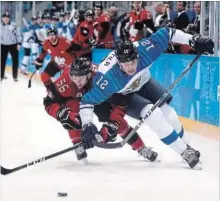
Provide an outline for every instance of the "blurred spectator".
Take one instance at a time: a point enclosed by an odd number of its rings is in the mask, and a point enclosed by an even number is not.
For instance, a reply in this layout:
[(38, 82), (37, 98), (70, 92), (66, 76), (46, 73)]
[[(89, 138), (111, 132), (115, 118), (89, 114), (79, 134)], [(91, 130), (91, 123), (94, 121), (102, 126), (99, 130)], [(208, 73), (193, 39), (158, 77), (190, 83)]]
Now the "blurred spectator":
[(188, 26), (189, 22), (189, 19), (187, 14), (186, 13), (186, 2), (184, 1), (178, 1), (177, 4), (177, 16), (174, 20), (174, 24), (177, 30), (178, 29), (182, 30), (184, 29)]
[(156, 4), (155, 8), (154, 8), (156, 13), (155, 16), (156, 14), (155, 18), (156, 16), (155, 22), (157, 18), (157, 17), (163, 14), (163, 7), (162, 3), (158, 3), (159, 4)]
[(82, 47), (82, 50), (76, 53), (77, 58), (79, 56), (87, 57), (91, 59), (92, 59), (92, 46), (96, 45), (95, 44), (95, 39), (93, 38), (94, 34), (94, 29), (93, 25), (94, 21), (94, 11), (91, 9), (87, 9), (84, 16), (85, 16), (85, 20), (80, 23), (77, 28), (74, 36), (72, 41)]
[(189, 33), (193, 35), (195, 34), (199, 34), (200, 32), (200, 16), (201, 8), (201, 4), (198, 0), (197, 2), (194, 2), (194, 6), (193, 9), (196, 14), (197, 15), (193, 18), (192, 23), (193, 24), (189, 24), (187, 27), (187, 33)]
[(95, 21), (93, 25), (94, 27), (94, 33), (96, 37), (96, 41), (98, 46), (102, 48), (112, 48), (113, 44), (113, 39), (114, 39), (111, 27), (112, 19), (112, 14), (114, 14), (114, 12), (103, 12), (103, 6), (100, 4), (95, 4), (94, 8), (95, 12)]
[(11, 55), (13, 65), (12, 66), (12, 73), (14, 81), (18, 81), (17, 77), (18, 75), (18, 50), (20, 50), (21, 41), (21, 37), (19, 29), (15, 23), (10, 21), (10, 14), (7, 12), (2, 15), (2, 20), (0, 28), (1, 32), (1, 41), (0, 39), (1, 47), (1, 79), (2, 81), (5, 77), (5, 70), (8, 53), (12, 54)]
[(133, 1), (132, 4), (132, 11), (130, 11), (129, 16), (129, 37), (131, 41), (137, 41), (141, 39), (145, 36), (147, 36), (154, 32), (155, 30), (155, 29), (151, 12), (143, 8), (142, 7), (142, 1)]
[(160, 11), (160, 14), (158, 15), (157, 16), (155, 20), (155, 28), (158, 28), (163, 27), (167, 25), (171, 25), (171, 17), (170, 6), (169, 2), (164, 2), (162, 6), (162, 4), (157, 4), (155, 8), (155, 12), (156, 10), (158, 14)]
[(57, 12), (63, 10), (64, 10), (64, 1), (52, 1), (52, 10), (53, 12)]
[(114, 40), (118, 39), (116, 37), (115, 39), (117, 32), (117, 23), (119, 22), (118, 11), (118, 10), (116, 6), (111, 6), (109, 9), (109, 13), (111, 17), (112, 21), (111, 26), (111, 30), (114, 37)]

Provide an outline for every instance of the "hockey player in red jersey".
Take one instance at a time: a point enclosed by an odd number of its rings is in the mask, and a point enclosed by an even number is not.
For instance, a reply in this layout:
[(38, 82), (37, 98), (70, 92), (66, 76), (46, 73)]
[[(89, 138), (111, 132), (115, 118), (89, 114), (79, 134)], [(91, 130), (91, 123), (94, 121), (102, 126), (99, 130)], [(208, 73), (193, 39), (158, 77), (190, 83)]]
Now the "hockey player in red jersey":
[(153, 33), (151, 32), (155, 31), (154, 25), (151, 13), (145, 9), (142, 8), (142, 1), (133, 1), (132, 6), (133, 6), (133, 10), (129, 13), (129, 28), (130, 26), (129, 33), (129, 39), (132, 41), (137, 41), (143, 38), (144, 36), (144, 28), (149, 30), (147, 31)]
[(113, 44), (113, 39), (114, 39), (111, 27), (111, 21), (112, 21), (110, 13), (106, 12), (103, 13), (103, 6), (100, 4), (96, 4), (94, 8), (95, 10), (95, 23), (93, 24), (94, 26), (94, 32), (96, 36), (97, 45), (101, 47), (110, 48), (112, 48)]
[(82, 48), (78, 45), (73, 43), (67, 39), (61, 36), (58, 36), (58, 34), (57, 30), (53, 27), (47, 30), (47, 34), (48, 38), (44, 41), (41, 53), (35, 61), (35, 65), (37, 70), (42, 67), (45, 57), (49, 54), (51, 57), (51, 59), (44, 70), (41, 74), (41, 79), (47, 89), (49, 88), (52, 82), (51, 79), (54, 75), (62, 70), (67, 66), (71, 64), (75, 58), (75, 51), (77, 51), (81, 49)]
[[(78, 160), (83, 160), (85, 163), (87, 158), (86, 147), (80, 142), (83, 142), (83, 137), (81, 140), (81, 129), (90, 129), (88, 128), (81, 128), (81, 121), (79, 115), (79, 103), (81, 98), (90, 88), (92, 84), (94, 73), (92, 64), (88, 58), (78, 57), (73, 63), (70, 67), (65, 68), (63, 72), (59, 78), (54, 82), (54, 86), (55, 86), (53, 91), (48, 91), (48, 95), (44, 99), (44, 105), (47, 113), (59, 121), (65, 129), (67, 129), (71, 140), (74, 145), (79, 143), (79, 147), (75, 151)], [(97, 130), (97, 138), (101, 139), (106, 142), (113, 141), (118, 133), (122, 138), (125, 138), (131, 129), (130, 127), (124, 119), (126, 103), (126, 101), (120, 102), (121, 96), (120, 94), (119, 97), (116, 96), (111, 100), (112, 104), (105, 102), (95, 107), (95, 112), (99, 119), (99, 120), (104, 122), (100, 134)], [(145, 146), (143, 142), (137, 133), (136, 133), (128, 142), (134, 150), (138, 151), (140, 155), (149, 160), (152, 161), (156, 160), (158, 154)]]
[(73, 38), (73, 42), (79, 45), (84, 49), (78, 52), (77, 52), (76, 56), (82, 56), (87, 57), (91, 59), (91, 50), (92, 52), (91, 46), (94, 45), (95, 45), (94, 32), (93, 24), (94, 22), (94, 14), (93, 10), (89, 9), (85, 11), (84, 17), (85, 15), (85, 20), (81, 22), (77, 28), (76, 32)]

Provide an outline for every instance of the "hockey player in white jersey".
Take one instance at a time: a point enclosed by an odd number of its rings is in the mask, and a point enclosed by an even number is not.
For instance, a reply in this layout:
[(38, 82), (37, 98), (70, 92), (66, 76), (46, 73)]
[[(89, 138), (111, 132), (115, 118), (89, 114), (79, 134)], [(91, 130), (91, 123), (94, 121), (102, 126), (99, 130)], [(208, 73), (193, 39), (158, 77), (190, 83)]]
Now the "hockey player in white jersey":
[(22, 45), (24, 49), (24, 56), (21, 63), (21, 73), (25, 75), (28, 75), (28, 68), (30, 64), (30, 57), (32, 54), (32, 61), (35, 61), (38, 55), (39, 51), (39, 42), (38, 37), (36, 33), (40, 27), (37, 23), (37, 17), (33, 16), (31, 21), (30, 23), (26, 23), (25, 19), (23, 18), (24, 23), (26, 24), (23, 30), (23, 41)]
[[(137, 119), (144, 117), (149, 110), (163, 94), (166, 90), (156, 81), (151, 77), (149, 68), (154, 61), (167, 49), (169, 41), (175, 42), (183, 44), (188, 44), (198, 52), (204, 52), (213, 53), (214, 44), (212, 40), (205, 37), (197, 36), (186, 34), (179, 30), (168, 27), (159, 30), (149, 37), (133, 43), (129, 41), (125, 41), (118, 45), (115, 51), (112, 51), (107, 57), (99, 66), (98, 71), (94, 79), (92, 89), (81, 98), (80, 114), (83, 128), (82, 135), (83, 142), (87, 148), (93, 147), (94, 135), (98, 132), (96, 127), (93, 123), (93, 109), (94, 105), (99, 104), (106, 100), (116, 93), (121, 93), (125, 95), (130, 93), (134, 93), (127, 109), (127, 114), (129, 114)], [(160, 105), (146, 121), (152, 130), (157, 134), (161, 141), (183, 157), (192, 169), (199, 164), (200, 153), (189, 146), (184, 139), (184, 130), (174, 109), (168, 105), (172, 98), (170, 95), (164, 104)]]

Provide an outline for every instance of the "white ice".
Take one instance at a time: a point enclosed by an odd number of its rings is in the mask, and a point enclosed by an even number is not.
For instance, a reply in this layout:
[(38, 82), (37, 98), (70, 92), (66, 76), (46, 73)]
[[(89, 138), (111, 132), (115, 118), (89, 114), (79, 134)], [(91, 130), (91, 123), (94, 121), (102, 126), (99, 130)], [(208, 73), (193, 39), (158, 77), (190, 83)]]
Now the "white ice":
[[(133, 151), (129, 146), (116, 150), (105, 150), (97, 148), (88, 151), (88, 155), (89, 165), (85, 166), (76, 160), (75, 153), (70, 152), (55, 158), (24, 169), (6, 176), (1, 176), (1, 201), (54, 201), (58, 200), (73, 201), (219, 201), (219, 142), (191, 133), (187, 133), (190, 141), (191, 145), (201, 151), (203, 166), (203, 171), (198, 171), (188, 168), (187, 164), (183, 163), (179, 156), (160, 142), (155, 134), (145, 125), (140, 128), (139, 132), (148, 146), (153, 146), (159, 153), (162, 163), (154, 163), (146, 162)], [(44, 156), (71, 146), (68, 134), (56, 120), (47, 115), (43, 106), (43, 98), (45, 94), (44, 86), (34, 81), (30, 89), (27, 88), (28, 82), (27, 78), (20, 77), (19, 82), (14, 83), (11, 78), (11, 74), (8, 74), (8, 79), (3, 81), (1, 85), (2, 90), (1, 97), (1, 144), (2, 156), (1, 165), (8, 168), (12, 168), (26, 163)], [(57, 192), (64, 192), (69, 193), (67, 197), (58, 197)], [(135, 125), (137, 121), (129, 119), (130, 124)]]

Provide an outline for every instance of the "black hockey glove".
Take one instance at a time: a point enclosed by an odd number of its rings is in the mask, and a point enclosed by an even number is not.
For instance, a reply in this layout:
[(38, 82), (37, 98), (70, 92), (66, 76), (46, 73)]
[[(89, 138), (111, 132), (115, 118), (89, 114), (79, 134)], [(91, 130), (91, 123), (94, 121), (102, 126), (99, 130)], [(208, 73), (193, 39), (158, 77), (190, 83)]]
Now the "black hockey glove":
[(92, 140), (96, 140), (96, 139), (95, 135), (98, 134), (99, 134), (99, 133), (96, 127), (93, 123), (89, 123), (85, 125), (84, 125), (82, 129), (82, 133), (81, 135), (82, 141), (84, 144), (84, 148), (86, 149), (93, 148), (94, 146), (92, 142)]
[(34, 63), (35, 65), (36, 70), (38, 70), (42, 67), (43, 63), (44, 62), (39, 59), (36, 59)]
[(79, 117), (76, 113), (72, 112), (70, 108), (66, 106), (62, 106), (57, 112), (57, 120), (60, 121), (63, 127), (68, 130), (72, 130), (74, 129), (76, 130), (81, 129), (81, 122)]
[(208, 37), (203, 37), (199, 35), (195, 35), (194, 37), (193, 35), (191, 42), (190, 40), (190, 45), (196, 52), (200, 53), (204, 53), (206, 52), (210, 54), (213, 54), (214, 43), (211, 38), (210, 40)]
[(134, 24), (134, 28), (140, 30), (142, 30), (144, 26), (143, 22), (139, 21), (136, 21)]
[(104, 122), (104, 123), (101, 130), (102, 136), (106, 136), (106, 141), (109, 142), (114, 142), (116, 139), (119, 127), (119, 124), (115, 121), (110, 120), (106, 122)]
[(189, 24), (186, 29), (186, 33), (190, 33), (188, 34), (194, 35), (198, 32), (196, 32), (197, 30), (197, 26), (193, 24)]

